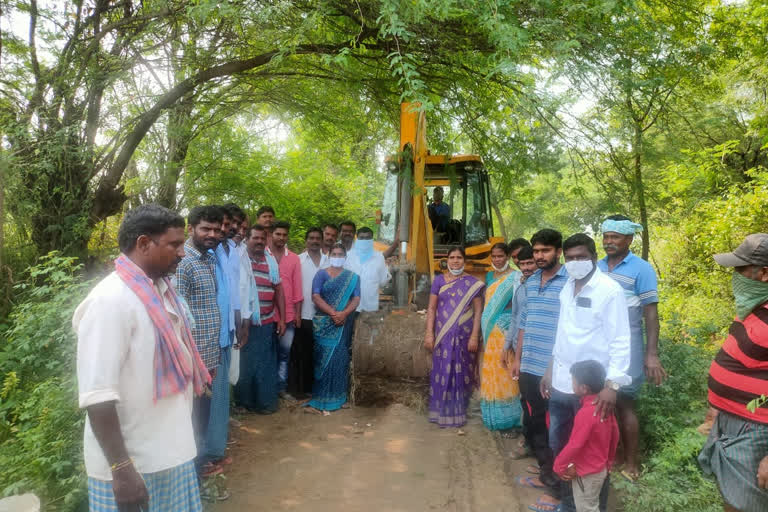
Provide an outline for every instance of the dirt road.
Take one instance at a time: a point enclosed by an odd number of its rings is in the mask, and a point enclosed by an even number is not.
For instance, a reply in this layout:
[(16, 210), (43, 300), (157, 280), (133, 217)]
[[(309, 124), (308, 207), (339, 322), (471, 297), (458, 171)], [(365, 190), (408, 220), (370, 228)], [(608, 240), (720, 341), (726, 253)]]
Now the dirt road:
[(460, 436), (456, 429), (440, 429), (428, 423), (423, 415), (400, 404), (370, 408), (358, 407), (324, 416), (308, 414), (299, 408), (284, 409), (271, 416), (246, 416), (239, 427), (233, 429), (237, 443), (231, 451), (235, 463), (227, 470), (227, 484), (232, 495), (228, 501), (209, 508), (216, 512), (243, 511), (304, 510), (316, 512), (333, 511), (422, 511), (431, 510), (465, 512), (489, 510), (518, 512), (534, 499), (536, 494), (523, 493), (512, 485), (509, 472), (521, 468), (510, 468), (510, 462), (501, 456), (499, 439), (483, 428), (478, 414), (471, 420)]

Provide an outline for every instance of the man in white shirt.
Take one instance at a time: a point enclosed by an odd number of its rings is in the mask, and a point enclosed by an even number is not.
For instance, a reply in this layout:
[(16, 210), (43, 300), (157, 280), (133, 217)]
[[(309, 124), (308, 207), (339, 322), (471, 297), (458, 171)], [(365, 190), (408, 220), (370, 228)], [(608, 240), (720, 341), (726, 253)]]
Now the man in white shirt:
[(379, 311), (379, 289), (388, 282), (391, 278), (385, 259), (384, 254), (375, 250), (373, 244), (373, 232), (370, 228), (364, 227), (358, 230), (357, 239), (354, 243), (354, 248), (348, 252), (345, 264), (345, 268), (357, 274), (360, 278), (361, 292), (361, 299), (357, 311), (362, 312)]
[(306, 250), (299, 255), (301, 270), (302, 293), (303, 299), (301, 306), (301, 326), (296, 330), (294, 342), (291, 354), (288, 384), (290, 393), (296, 396), (311, 394), (314, 375), (313, 352), (314, 348), (313, 325), (312, 320), (315, 314), (315, 308), (312, 298), (312, 282), (318, 271), (329, 266), (329, 257), (322, 252), (324, 234), (319, 228), (313, 227), (306, 232), (305, 239)]
[[(613, 413), (619, 388), (630, 383), (631, 379), (628, 375), (630, 356), (630, 333), (628, 313), (623, 290), (619, 284), (597, 268), (597, 254), (594, 240), (585, 234), (579, 233), (568, 238), (562, 245), (569, 279), (560, 293), (560, 311), (552, 360), (541, 382), (541, 393), (549, 402), (550, 423), (549, 432), (550, 446), (556, 457), (567, 443), (580, 402), (573, 389), (570, 368), (576, 362), (594, 360), (601, 364), (606, 371), (605, 388), (598, 394), (596, 412), (604, 418)], [(560, 487), (561, 511), (566, 512), (576, 512), (570, 482), (562, 482)], [(600, 497), (600, 509), (605, 510), (609, 482), (607, 477)]]
[(84, 459), (87, 472), (90, 510), (202, 511), (194, 460), (196, 449), (191, 416), (193, 395), (202, 393), (211, 379), (197, 350), (183, 306), (166, 276), (173, 273), (184, 255), (184, 219), (177, 214), (157, 205), (144, 205), (128, 212), (119, 228), (118, 238), (121, 254), (115, 263), (115, 271), (98, 283), (75, 311), (72, 325), (78, 336), (77, 369), (80, 407), (87, 410), (84, 438)]

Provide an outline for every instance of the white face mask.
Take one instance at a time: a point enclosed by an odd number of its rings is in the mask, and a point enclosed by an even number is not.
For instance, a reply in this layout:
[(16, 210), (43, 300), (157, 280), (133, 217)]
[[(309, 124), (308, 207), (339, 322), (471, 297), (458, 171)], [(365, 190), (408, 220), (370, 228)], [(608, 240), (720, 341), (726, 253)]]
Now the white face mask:
[(345, 261), (345, 257), (331, 257), (330, 259), (329, 257), (330, 264), (332, 267), (336, 267), (338, 268), (343, 267)]
[(464, 266), (463, 266), (458, 269), (451, 269), (449, 268), (450, 273), (455, 276), (457, 276), (461, 275), (464, 271)]
[(491, 264), (493, 269), (497, 272), (501, 272), (506, 271), (509, 267), (509, 263), (507, 260), (502, 267), (496, 267), (496, 266), (492, 261)]
[(592, 271), (594, 267), (592, 260), (573, 260), (565, 263), (565, 266), (569, 276), (577, 280), (582, 279), (588, 275)]

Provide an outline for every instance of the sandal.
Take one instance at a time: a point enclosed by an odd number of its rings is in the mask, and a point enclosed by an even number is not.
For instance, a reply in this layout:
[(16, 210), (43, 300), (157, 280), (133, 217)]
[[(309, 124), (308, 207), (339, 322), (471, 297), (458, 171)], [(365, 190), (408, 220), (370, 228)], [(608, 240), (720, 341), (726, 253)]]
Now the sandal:
[(526, 466), (526, 472), (535, 475), (539, 475), (540, 473), (540, 467), (537, 465), (533, 464)]
[(548, 487), (543, 484), (539, 484), (535, 483), (536, 477), (525, 476), (525, 477), (520, 476), (515, 478), (515, 483), (523, 487), (535, 489), (544, 489)]
[(201, 478), (205, 479), (219, 475), (223, 473), (223, 469), (222, 467), (211, 462), (207, 462), (201, 469), (201, 473), (200, 474)]
[(543, 501), (539, 498), (535, 504), (528, 506), (528, 509), (537, 512), (562, 512), (562, 505), (558, 503), (558, 504), (551, 503)]

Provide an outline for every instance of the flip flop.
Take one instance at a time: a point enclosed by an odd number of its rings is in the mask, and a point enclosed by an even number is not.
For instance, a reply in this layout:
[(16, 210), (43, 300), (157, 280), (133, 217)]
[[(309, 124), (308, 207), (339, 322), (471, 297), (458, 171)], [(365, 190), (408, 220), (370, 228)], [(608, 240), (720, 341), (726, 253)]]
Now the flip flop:
[(621, 476), (625, 478), (628, 482), (632, 483), (636, 483), (637, 479), (639, 478), (639, 474), (633, 474), (626, 470), (622, 470), (620, 473)]
[(527, 509), (537, 512), (562, 512), (562, 504), (556, 504), (540, 501), (540, 499), (533, 505), (529, 505)]
[(531, 488), (536, 489), (544, 489), (548, 487), (542, 484), (537, 484), (534, 482), (535, 478), (533, 477), (520, 477), (515, 477), (515, 483), (523, 487)]
[(532, 464), (526, 467), (526, 472), (527, 472), (534, 475), (539, 475), (540, 473), (540, 467), (536, 465)]

